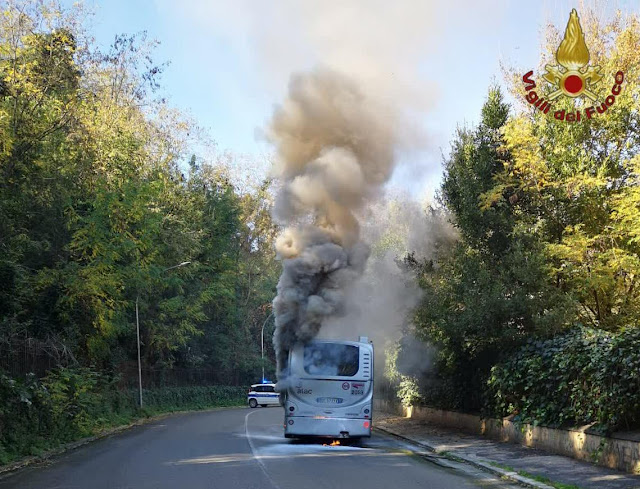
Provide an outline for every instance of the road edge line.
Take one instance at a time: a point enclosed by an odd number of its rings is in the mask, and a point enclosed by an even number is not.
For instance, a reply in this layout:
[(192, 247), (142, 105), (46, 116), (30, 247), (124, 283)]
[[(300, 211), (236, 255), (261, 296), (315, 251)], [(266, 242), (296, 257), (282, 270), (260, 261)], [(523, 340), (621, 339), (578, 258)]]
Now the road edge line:
[(261, 457), (256, 454), (256, 450), (249, 433), (248, 423), (248, 419), (251, 414), (254, 414), (259, 411), (250, 411), (245, 417), (245, 436), (247, 440), (253, 457), (256, 461), (260, 467), (265, 476), (271, 484), (275, 489), (280, 489), (279, 487), (268, 473), (266, 466), (262, 460)]

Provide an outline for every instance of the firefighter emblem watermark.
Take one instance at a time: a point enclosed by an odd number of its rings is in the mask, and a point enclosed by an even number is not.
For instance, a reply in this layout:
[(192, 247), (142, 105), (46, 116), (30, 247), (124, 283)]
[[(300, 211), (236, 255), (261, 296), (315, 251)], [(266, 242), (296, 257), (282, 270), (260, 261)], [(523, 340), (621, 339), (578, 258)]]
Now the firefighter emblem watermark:
[[(615, 102), (615, 97), (620, 94), (624, 80), (624, 75), (622, 71), (618, 71), (613, 77), (614, 82), (609, 94), (602, 101), (599, 93), (600, 83), (605, 77), (600, 67), (596, 65), (589, 65), (590, 54), (586, 44), (577, 11), (572, 9), (563, 39), (558, 48), (555, 57), (557, 64), (546, 64), (545, 72), (542, 76), (552, 87), (552, 91), (544, 96), (539, 94), (534, 90), (537, 86), (533, 78), (533, 69), (522, 77), (525, 86), (526, 100), (536, 108), (545, 114), (549, 114), (553, 108), (553, 102), (563, 97), (588, 99), (583, 108), (579, 108), (574, 111), (558, 110), (553, 112), (553, 118), (568, 122), (579, 122), (584, 119), (590, 119), (597, 114), (604, 114)], [(587, 106), (588, 102), (593, 105)]]

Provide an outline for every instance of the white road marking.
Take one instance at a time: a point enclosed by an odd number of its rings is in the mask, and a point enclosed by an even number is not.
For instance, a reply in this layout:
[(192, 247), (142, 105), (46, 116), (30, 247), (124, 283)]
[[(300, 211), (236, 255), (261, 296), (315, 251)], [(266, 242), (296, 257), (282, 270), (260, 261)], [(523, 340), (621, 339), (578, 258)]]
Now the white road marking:
[(258, 455), (250, 435), (248, 427), (248, 419), (251, 414), (254, 414), (259, 411), (252, 411), (245, 416), (245, 435), (248, 441), (254, 459), (259, 465), (266, 477), (275, 489), (280, 489), (279, 487), (271, 477), (268, 472), (266, 466), (259, 455)]

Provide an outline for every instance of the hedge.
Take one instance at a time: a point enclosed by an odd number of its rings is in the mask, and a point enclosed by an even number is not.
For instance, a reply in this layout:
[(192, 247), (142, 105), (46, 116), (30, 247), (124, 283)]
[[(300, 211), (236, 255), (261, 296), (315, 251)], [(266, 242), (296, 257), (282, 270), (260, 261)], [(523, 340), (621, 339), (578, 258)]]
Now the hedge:
[(517, 420), (554, 426), (594, 424), (594, 428), (603, 432), (608, 432), (618, 429), (636, 428), (640, 426), (640, 330), (635, 328), (618, 333), (580, 327), (559, 336), (545, 340), (532, 340), (505, 361), (493, 367), (488, 384), (488, 397), (491, 412), (501, 416), (515, 414)]

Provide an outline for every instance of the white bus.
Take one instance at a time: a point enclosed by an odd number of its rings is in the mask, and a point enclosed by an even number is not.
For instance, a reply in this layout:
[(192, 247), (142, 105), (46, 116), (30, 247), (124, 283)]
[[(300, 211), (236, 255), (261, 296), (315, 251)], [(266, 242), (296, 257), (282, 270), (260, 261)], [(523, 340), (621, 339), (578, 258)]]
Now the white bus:
[(288, 375), (282, 399), (285, 412), (284, 432), (286, 438), (309, 436), (339, 438), (358, 438), (371, 436), (373, 384), (373, 344), (365, 337), (360, 337), (359, 341), (315, 340), (307, 344), (296, 345), (289, 353)]

